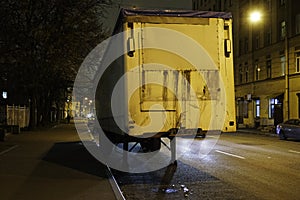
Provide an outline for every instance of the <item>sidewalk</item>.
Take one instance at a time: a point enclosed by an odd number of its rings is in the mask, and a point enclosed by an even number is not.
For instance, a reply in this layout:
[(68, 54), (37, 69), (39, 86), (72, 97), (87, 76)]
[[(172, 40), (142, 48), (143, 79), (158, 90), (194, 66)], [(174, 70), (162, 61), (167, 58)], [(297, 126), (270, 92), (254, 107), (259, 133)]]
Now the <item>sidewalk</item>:
[(60, 124), (53, 128), (47, 130), (35, 131), (24, 131), (19, 134), (10, 134), (6, 135), (5, 141), (0, 143), (0, 200), (12, 199), (15, 200), (40, 199), (48, 200), (58, 199), (56, 200), (96, 199), (111, 200), (116, 199), (114, 191), (110, 183), (107, 167), (93, 158), (79, 140), (74, 124)]
[(251, 134), (263, 135), (266, 136), (277, 137), (277, 134), (273, 131), (268, 131), (263, 129), (251, 128), (239, 128), (238, 127), (237, 132)]

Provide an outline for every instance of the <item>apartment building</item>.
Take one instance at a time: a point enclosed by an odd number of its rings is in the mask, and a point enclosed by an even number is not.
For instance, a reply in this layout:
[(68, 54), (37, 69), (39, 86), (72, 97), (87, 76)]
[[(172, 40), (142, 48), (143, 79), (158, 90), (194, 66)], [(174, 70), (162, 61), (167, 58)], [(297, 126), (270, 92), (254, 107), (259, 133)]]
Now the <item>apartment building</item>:
[[(193, 0), (193, 9), (198, 10), (225, 11), (232, 12), (233, 16), (234, 58), (235, 86), (235, 91), (237, 122), (240, 127), (266, 127), (271, 129), (280, 122), (294, 118), (300, 118), (300, 8), (300, 1), (294, 0)], [(251, 14), (256, 11), (256, 20), (251, 20)]]

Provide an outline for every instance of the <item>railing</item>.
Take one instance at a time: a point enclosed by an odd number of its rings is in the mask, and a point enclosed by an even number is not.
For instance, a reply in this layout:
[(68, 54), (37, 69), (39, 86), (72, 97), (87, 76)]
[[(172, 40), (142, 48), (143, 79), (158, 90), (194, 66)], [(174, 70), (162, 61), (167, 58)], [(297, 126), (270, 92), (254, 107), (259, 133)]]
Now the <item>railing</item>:
[(17, 106), (8, 106), (7, 104), (6, 109), (6, 121), (7, 125), (16, 125), (20, 127), (18, 128), (24, 128), (29, 126), (30, 116), (30, 111), (29, 107), (23, 106), (25, 107)]

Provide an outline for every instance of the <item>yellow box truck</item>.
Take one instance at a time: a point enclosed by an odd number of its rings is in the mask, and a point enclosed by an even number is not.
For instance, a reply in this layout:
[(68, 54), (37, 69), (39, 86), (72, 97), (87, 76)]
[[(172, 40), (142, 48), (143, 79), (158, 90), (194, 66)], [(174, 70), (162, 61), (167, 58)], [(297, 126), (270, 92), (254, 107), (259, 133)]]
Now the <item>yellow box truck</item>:
[(166, 137), (170, 139), (176, 136), (191, 135), (204, 137), (212, 131), (229, 132), (236, 132), (236, 120), (234, 90), (233, 56), (232, 45), (232, 18), (230, 13), (216, 12), (172, 10), (151, 10), (121, 9), (112, 38), (101, 63), (106, 66), (98, 84), (96, 96), (96, 110), (99, 123), (108, 138), (115, 143), (123, 143), (126, 150), (129, 142), (136, 142), (146, 149), (153, 151), (159, 149), (161, 145), (161, 138)]

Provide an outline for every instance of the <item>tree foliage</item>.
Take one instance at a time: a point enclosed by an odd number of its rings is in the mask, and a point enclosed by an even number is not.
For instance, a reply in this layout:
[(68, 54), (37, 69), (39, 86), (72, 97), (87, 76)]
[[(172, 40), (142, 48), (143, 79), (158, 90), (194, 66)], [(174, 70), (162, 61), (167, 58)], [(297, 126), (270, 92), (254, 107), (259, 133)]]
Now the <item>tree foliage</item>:
[[(9, 102), (17, 104), (26, 104), (30, 98), (32, 113), (37, 109), (37, 116), (43, 116), (43, 120), (49, 119), (49, 111), (54, 102), (61, 108), (65, 100), (64, 97), (65, 89), (71, 86), (80, 65), (87, 54), (99, 43), (107, 36), (107, 31), (103, 30), (102, 22), (105, 15), (105, 7), (111, 5), (109, 0), (9, 0), (0, 2), (0, 19), (1, 23), (0, 38), (0, 75), (2, 84), (9, 88)], [(35, 120), (32, 114), (32, 120)]]

